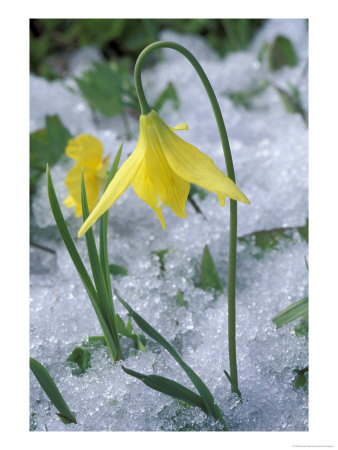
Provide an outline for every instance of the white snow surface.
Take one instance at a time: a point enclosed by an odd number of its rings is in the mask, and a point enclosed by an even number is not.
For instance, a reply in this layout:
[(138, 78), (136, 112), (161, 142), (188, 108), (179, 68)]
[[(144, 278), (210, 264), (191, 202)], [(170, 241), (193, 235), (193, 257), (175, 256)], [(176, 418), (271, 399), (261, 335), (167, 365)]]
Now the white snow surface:
[[(229, 219), (228, 200), (224, 209), (220, 207), (216, 195), (210, 192), (203, 201), (195, 196), (204, 216), (195, 212), (190, 203), (186, 205), (187, 219), (177, 218), (170, 209), (163, 210), (167, 227), (164, 231), (152, 210), (129, 188), (110, 209), (108, 231), (109, 262), (128, 267), (128, 277), (112, 277), (112, 284), (126, 301), (171, 343), (208, 386), (224, 415), (228, 428), (233, 431), (306, 431), (308, 427), (308, 396), (306, 390), (294, 388), (295, 370), (308, 365), (308, 340), (294, 333), (295, 322), (276, 330), (272, 318), (285, 307), (307, 295), (308, 275), (304, 259), (307, 254), (307, 245), (295, 231), (291, 240), (282, 240), (276, 249), (267, 251), (258, 259), (254, 245), (238, 244), (237, 279), (237, 345), (239, 383), (244, 402), (239, 402), (223, 372), (229, 369), (227, 338), (227, 264)], [(44, 176), (32, 203), (32, 241), (56, 250), (56, 255), (31, 246), (30, 335), (31, 355), (48, 369), (77, 419), (77, 425), (65, 425), (58, 419), (55, 409), (32, 374), (30, 407), (32, 428), (41, 431), (165, 431), (182, 429), (219, 430), (220, 425), (197, 408), (186, 408), (172, 398), (151, 389), (138, 380), (124, 373), (121, 365), (145, 374), (158, 374), (175, 380), (194, 390), (191, 382), (169, 354), (149, 338), (144, 353), (133, 350), (131, 341), (122, 338), (125, 360), (114, 365), (107, 347), (93, 346), (91, 366), (82, 376), (74, 376), (66, 361), (71, 352), (90, 336), (102, 334), (90, 301), (59, 235), (49, 206)], [(257, 97), (250, 111), (236, 105), (223, 93), (247, 89), (267, 78), (285, 89), (290, 81), (298, 86), (303, 102), (307, 105), (307, 33), (305, 20), (270, 20), (257, 34), (248, 50), (231, 54), (222, 61), (202, 38), (165, 31), (161, 38), (178, 42), (185, 46), (197, 57), (209, 78), (219, 100), (230, 141), (238, 185), (251, 201), (251, 205), (238, 204), (238, 235), (242, 236), (256, 231), (304, 225), (308, 214), (307, 191), (307, 129), (300, 115), (287, 113), (275, 89), (271, 87)], [(174, 110), (168, 101), (160, 114), (171, 127), (183, 121), (188, 123), (190, 131), (180, 132), (182, 137), (212, 157), (218, 167), (225, 171), (223, 152), (211, 106), (196, 73), (183, 56), (172, 50), (164, 50), (162, 59), (143, 73), (145, 91), (150, 101), (172, 80), (180, 98), (180, 109)], [(110, 119), (94, 116), (81, 96), (67, 89), (75, 86), (72, 78), (50, 82), (32, 75), (31, 80), (31, 131), (43, 128), (45, 115), (57, 114), (74, 136), (84, 133), (92, 134), (103, 142), (106, 154), (115, 154), (124, 136), (123, 122), (119, 117)], [(264, 41), (271, 42), (279, 33), (291, 38), (299, 57), (298, 65), (272, 73), (257, 62), (257, 52)], [(203, 249), (208, 244), (226, 293), (218, 296), (197, 286)], [(63, 158), (51, 171), (60, 204), (67, 195), (64, 180), (72, 162)], [(62, 208), (82, 258), (88, 264), (84, 239), (75, 238), (82, 221), (75, 218), (72, 209)], [(79, 51), (72, 60), (71, 75), (79, 76), (79, 69), (88, 68), (92, 52)], [(124, 143), (122, 161), (134, 150), (138, 136), (138, 122), (130, 116), (133, 139)], [(161, 272), (158, 256), (153, 251), (169, 249), (165, 257), (165, 271)], [(185, 306), (179, 306), (175, 300), (178, 289), (184, 292)], [(116, 311), (127, 321), (126, 311), (115, 298)]]

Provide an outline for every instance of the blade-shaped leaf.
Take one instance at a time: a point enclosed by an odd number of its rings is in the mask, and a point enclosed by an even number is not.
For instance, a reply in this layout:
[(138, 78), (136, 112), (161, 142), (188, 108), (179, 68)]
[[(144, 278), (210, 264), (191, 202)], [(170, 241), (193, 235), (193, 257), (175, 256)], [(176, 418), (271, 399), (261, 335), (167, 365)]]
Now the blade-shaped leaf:
[(73, 240), (70, 234), (59, 205), (54, 188), (51, 176), (48, 165), (46, 171), (47, 177), (47, 187), (49, 200), (52, 211), (55, 221), (65, 245), (73, 262), (84, 285), (89, 295), (97, 302), (97, 294), (94, 286), (85, 267), (79, 254), (76, 248)]
[[(100, 222), (100, 259), (107, 286), (110, 286), (109, 266), (108, 262), (107, 241), (107, 234), (108, 214), (107, 210), (101, 217)], [(110, 171), (108, 175), (106, 186), (106, 189), (109, 184), (116, 174), (121, 155), (123, 145), (123, 141), (119, 148), (114, 160)]]
[[(90, 228), (85, 235), (89, 259), (96, 288), (97, 289), (98, 305), (107, 325), (117, 350), (116, 354), (112, 355), (114, 360), (122, 359), (122, 353), (120, 347), (118, 335), (115, 325), (113, 310), (112, 300), (109, 295), (96, 246), (93, 230)], [(81, 196), (83, 216), (83, 223), (88, 218), (89, 212), (83, 173), (82, 170), (81, 181)]]
[(44, 391), (50, 400), (59, 412), (59, 417), (64, 419), (64, 423), (72, 423), (77, 424), (75, 415), (71, 412), (54, 381), (45, 367), (36, 360), (30, 356), (30, 368)]
[(215, 290), (220, 292), (224, 292), (223, 287), (221, 282), (215, 265), (212, 257), (209, 250), (207, 244), (204, 248), (202, 260), (201, 279), (201, 287), (205, 290), (209, 288), (215, 289)]
[(231, 385), (232, 389), (232, 391), (236, 393), (240, 398), (241, 400), (242, 396), (242, 395), (238, 387), (233, 381), (229, 373), (225, 370), (224, 369), (224, 373)]
[(98, 299), (96, 291), (87, 271), (76, 248), (61, 211), (59, 203), (56, 196), (51, 176), (48, 165), (47, 166), (47, 185), (48, 195), (52, 211), (58, 228), (65, 245), (88, 294), (104, 334), (110, 351), (113, 357), (118, 353), (113, 339), (111, 333), (98, 305)]
[(156, 375), (145, 375), (126, 368), (123, 365), (122, 368), (126, 373), (139, 379), (151, 388), (177, 399), (184, 401), (190, 405), (200, 407), (207, 414), (207, 410), (203, 401), (201, 397), (195, 393), (184, 386), (174, 381), (164, 377)]
[(300, 317), (308, 314), (308, 297), (306, 297), (290, 305), (278, 314), (272, 319), (276, 325), (277, 329)]
[(205, 384), (200, 378), (182, 359), (170, 344), (152, 327), (140, 316), (132, 309), (128, 303), (119, 296), (117, 296), (119, 300), (131, 315), (139, 327), (147, 334), (166, 349), (182, 368), (186, 373), (203, 399), (204, 403), (209, 415), (211, 415), (219, 420), (222, 424), (224, 429), (227, 430), (226, 425), (221, 412), (217, 405), (215, 403), (213, 396)]
[[(108, 214), (108, 210), (101, 216), (100, 223), (100, 238), (99, 242), (100, 250), (100, 260), (104, 279), (108, 295), (108, 306), (111, 315), (112, 329), (116, 330), (115, 314), (115, 310), (112, 295), (112, 290), (109, 270), (108, 255), (107, 234)], [(115, 157), (110, 171), (108, 175), (106, 184), (106, 188), (114, 177), (117, 171), (121, 155), (123, 144), (123, 140)], [(122, 358), (122, 352), (120, 347), (119, 340), (118, 336), (116, 331), (116, 346), (120, 354), (120, 358)]]

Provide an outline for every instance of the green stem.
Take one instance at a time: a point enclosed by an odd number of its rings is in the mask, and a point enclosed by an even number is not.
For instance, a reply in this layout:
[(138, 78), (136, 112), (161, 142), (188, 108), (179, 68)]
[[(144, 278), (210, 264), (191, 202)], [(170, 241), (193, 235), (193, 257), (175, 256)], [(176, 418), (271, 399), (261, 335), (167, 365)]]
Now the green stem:
[[(235, 176), (233, 164), (229, 142), (221, 111), (214, 91), (202, 67), (193, 55), (184, 47), (176, 43), (168, 41), (158, 41), (148, 46), (142, 51), (137, 60), (134, 74), (136, 90), (140, 104), (142, 114), (148, 114), (151, 109), (148, 104), (143, 89), (141, 77), (141, 69), (144, 59), (154, 50), (161, 48), (169, 48), (177, 51), (187, 58), (197, 72), (209, 98), (214, 113), (218, 128), (222, 144), (227, 171), (229, 178), (235, 182)], [(234, 384), (238, 387), (238, 381), (236, 355), (236, 316), (235, 293), (236, 271), (236, 255), (237, 233), (237, 202), (230, 199), (230, 226), (229, 249), (228, 280), (228, 337), (230, 368), (230, 374)]]

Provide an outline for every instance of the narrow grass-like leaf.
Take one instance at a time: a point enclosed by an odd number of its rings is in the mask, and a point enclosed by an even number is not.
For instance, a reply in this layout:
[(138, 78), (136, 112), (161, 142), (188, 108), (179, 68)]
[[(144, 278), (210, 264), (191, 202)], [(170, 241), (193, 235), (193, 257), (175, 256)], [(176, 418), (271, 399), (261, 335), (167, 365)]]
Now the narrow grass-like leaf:
[(167, 253), (168, 253), (169, 249), (162, 249), (164, 250), (153, 251), (152, 253), (156, 254), (159, 258), (160, 268), (161, 272), (164, 272), (165, 270), (165, 262), (164, 258)]
[(115, 344), (110, 331), (99, 307), (99, 302), (96, 290), (92, 282), (72, 239), (61, 211), (59, 203), (56, 196), (52, 180), (49, 169), (47, 164), (47, 185), (48, 195), (52, 211), (58, 228), (65, 245), (74, 264), (87, 292), (99, 321), (107, 342), (108, 346), (113, 358), (117, 351)]
[[(103, 275), (105, 282), (108, 295), (108, 306), (112, 323), (112, 329), (116, 330), (115, 314), (115, 310), (112, 295), (112, 291), (109, 268), (108, 257), (107, 233), (108, 215), (108, 210), (101, 216), (100, 223), (100, 239), (99, 243), (100, 249), (100, 259)], [(123, 140), (114, 159), (111, 169), (108, 174), (106, 185), (106, 189), (109, 184), (114, 177), (117, 171), (121, 155), (123, 144)], [(117, 338), (116, 346), (120, 354), (120, 358), (122, 358), (122, 353), (117, 332), (115, 333)]]
[(180, 290), (178, 290), (176, 296), (176, 300), (177, 304), (181, 307), (186, 307), (188, 304), (188, 302), (184, 300), (184, 292)]
[(140, 334), (136, 334), (132, 332), (131, 322), (130, 318), (126, 327), (121, 317), (120, 317), (117, 313), (115, 317), (118, 333), (122, 336), (124, 336), (133, 340), (134, 346), (134, 348), (138, 349), (143, 352), (145, 352), (145, 348), (144, 345), (146, 341), (145, 337), (144, 336)]
[(119, 300), (128, 311), (140, 328), (169, 352), (186, 373), (203, 399), (204, 403), (209, 415), (211, 415), (221, 422), (224, 430), (227, 430), (224, 419), (220, 410), (216, 404), (212, 395), (208, 388), (200, 378), (182, 359), (170, 344), (152, 327), (140, 316), (133, 310), (127, 302), (117, 295)]
[[(110, 280), (108, 260), (107, 243), (107, 234), (108, 214), (108, 210), (101, 216), (100, 223), (100, 259), (102, 268), (106, 281), (107, 286), (110, 285)], [(111, 181), (114, 177), (117, 171), (121, 155), (123, 145), (123, 141), (119, 148), (114, 160), (110, 171), (109, 172), (105, 189), (106, 189)]]
[(122, 365), (122, 369), (128, 374), (139, 379), (145, 383), (149, 387), (153, 389), (177, 399), (185, 402), (192, 406), (196, 406), (201, 408), (205, 413), (208, 413), (204, 403), (201, 397), (194, 392), (190, 390), (184, 386), (176, 382), (165, 377), (160, 376), (156, 375), (145, 375), (126, 368)]
[(89, 295), (93, 299), (97, 302), (97, 296), (95, 288), (84, 265), (80, 256), (76, 248), (73, 240), (69, 232), (68, 228), (64, 219), (57, 199), (52, 180), (48, 165), (46, 171), (47, 177), (47, 188), (50, 205), (54, 216), (55, 221), (65, 245), (73, 262), (82, 281)]
[[(115, 345), (116, 353), (112, 354), (114, 362), (119, 359), (122, 359), (122, 353), (117, 332), (114, 321), (112, 300), (109, 295), (97, 250), (94, 235), (92, 228), (90, 228), (85, 235), (89, 259), (96, 288), (99, 301), (99, 306)], [(81, 181), (81, 196), (83, 216), (83, 223), (89, 215), (89, 211), (87, 201), (86, 190), (84, 180), (83, 172), (82, 170)]]
[(71, 412), (67, 404), (61, 394), (57, 386), (45, 367), (32, 357), (30, 359), (30, 368), (44, 391), (50, 400), (59, 412), (58, 417), (66, 419), (66, 423), (72, 423), (77, 424), (75, 415)]
[(224, 292), (223, 287), (221, 282), (215, 265), (212, 257), (209, 250), (207, 244), (204, 248), (202, 260), (201, 277), (201, 285), (202, 289), (206, 290), (211, 288), (219, 292)]
[(224, 369), (224, 373), (231, 385), (233, 392), (235, 392), (242, 400), (242, 395), (238, 387), (233, 381), (229, 373)]
[(272, 320), (276, 325), (277, 329), (287, 324), (300, 317), (308, 314), (308, 297), (306, 297), (290, 305), (275, 316)]

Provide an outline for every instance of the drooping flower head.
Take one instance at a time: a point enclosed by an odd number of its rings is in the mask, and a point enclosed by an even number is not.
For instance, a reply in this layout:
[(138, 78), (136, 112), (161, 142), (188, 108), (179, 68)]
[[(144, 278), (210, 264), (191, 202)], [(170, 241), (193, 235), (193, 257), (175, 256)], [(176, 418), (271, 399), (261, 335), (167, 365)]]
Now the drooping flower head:
[(88, 204), (89, 210), (92, 211), (98, 201), (100, 190), (103, 190), (106, 180), (108, 164), (108, 158), (103, 159), (103, 147), (101, 142), (96, 138), (88, 134), (84, 134), (70, 140), (65, 150), (66, 154), (77, 162), (73, 168), (69, 172), (65, 180), (66, 187), (70, 193), (63, 203), (68, 207), (74, 207), (77, 218), (82, 215), (81, 196), (81, 171), (84, 170), (84, 179), (86, 187)]
[(109, 185), (96, 206), (79, 231), (78, 236), (82, 236), (111, 205), (120, 197), (131, 184), (136, 194), (153, 209), (165, 229), (165, 225), (161, 205), (169, 206), (178, 217), (186, 218), (185, 204), (190, 188), (190, 183), (196, 184), (218, 195), (221, 206), (224, 206), (226, 197), (249, 204), (250, 202), (232, 180), (216, 167), (213, 161), (199, 150), (176, 135), (175, 130), (187, 130), (188, 126), (184, 123), (172, 128), (165, 123), (153, 109), (149, 114), (140, 116), (140, 133), (138, 142), (134, 151), (121, 167)]

